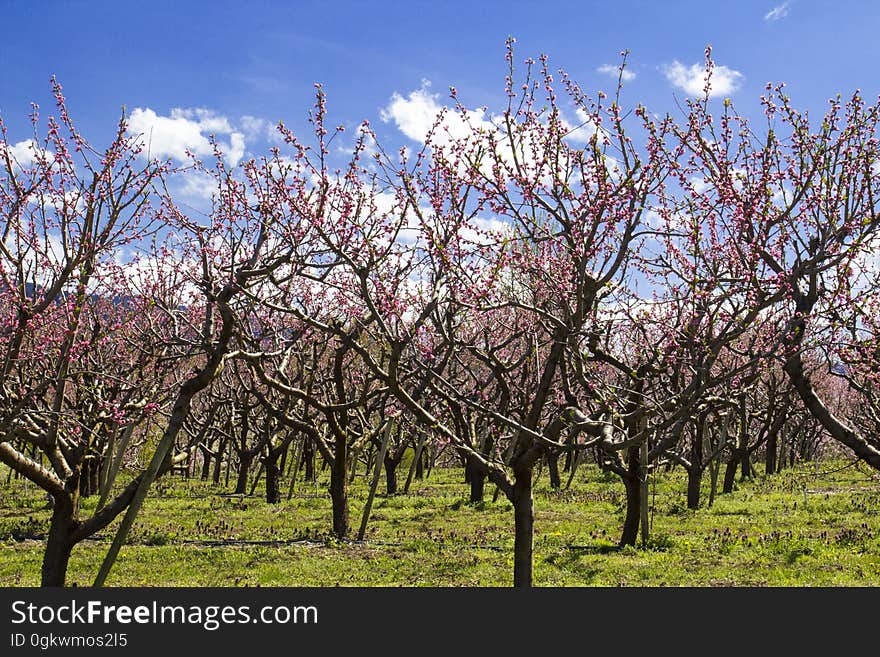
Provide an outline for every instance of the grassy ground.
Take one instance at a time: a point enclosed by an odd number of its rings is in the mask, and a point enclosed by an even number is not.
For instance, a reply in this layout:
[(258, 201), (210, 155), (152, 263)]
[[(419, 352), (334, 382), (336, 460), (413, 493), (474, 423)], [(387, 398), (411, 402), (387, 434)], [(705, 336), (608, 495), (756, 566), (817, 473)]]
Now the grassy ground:
[[(435, 470), (426, 481), (416, 482), (407, 496), (377, 497), (365, 543), (341, 543), (328, 537), (330, 505), (323, 476), (317, 487), (301, 482), (292, 501), (269, 507), (261, 498), (222, 496), (228, 491), (197, 480), (167, 479), (155, 487), (107, 583), (116, 586), (423, 586), (508, 586), (512, 575), (512, 510), (506, 501), (491, 502), (491, 486), (485, 504), (469, 506), (460, 470)], [(618, 479), (584, 467), (569, 491), (552, 492), (542, 478), (536, 490), (535, 581), (540, 586), (823, 586), (880, 585), (880, 480), (875, 473), (839, 462), (827, 462), (740, 484), (734, 493), (718, 497), (713, 507), (691, 512), (684, 508), (685, 481), (675, 473), (658, 475), (654, 491), (652, 538), (647, 548), (615, 550), (623, 516), (623, 489)], [(0, 586), (38, 585), (44, 535), (49, 523), (43, 494), (15, 481), (0, 485)], [(74, 548), (67, 584), (90, 585), (112, 536), (107, 532)], [(353, 534), (357, 529), (366, 495), (366, 481), (358, 477), (351, 497)]]

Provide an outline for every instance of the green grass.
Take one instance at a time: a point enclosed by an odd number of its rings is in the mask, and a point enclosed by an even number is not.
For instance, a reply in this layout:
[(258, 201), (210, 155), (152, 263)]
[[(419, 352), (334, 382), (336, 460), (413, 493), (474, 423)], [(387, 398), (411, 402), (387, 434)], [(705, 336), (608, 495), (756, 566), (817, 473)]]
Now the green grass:
[[(489, 486), (485, 503), (470, 506), (461, 470), (434, 470), (428, 480), (416, 482), (407, 496), (376, 497), (366, 543), (340, 542), (329, 536), (330, 506), (324, 475), (317, 486), (298, 482), (298, 494), (291, 501), (270, 507), (259, 497), (222, 496), (229, 491), (198, 480), (164, 479), (154, 488), (107, 582), (114, 586), (423, 586), (504, 586), (512, 581), (512, 508), (502, 497), (495, 503)], [(542, 478), (536, 486), (535, 584), (557, 586), (880, 586), (880, 478), (869, 470), (850, 467), (828, 474), (846, 463), (830, 461), (740, 483), (732, 494), (719, 496), (712, 508), (685, 509), (685, 479), (678, 473), (658, 475), (654, 493), (652, 536), (647, 547), (615, 549), (624, 511), (623, 489), (619, 481), (593, 469), (583, 468), (569, 491), (553, 492)], [(0, 485), (0, 586), (38, 586), (44, 535), (49, 525), (44, 495), (32, 486), (15, 481)], [(90, 585), (116, 526), (75, 547), (68, 572), (68, 584)], [(357, 478), (351, 494), (351, 534), (356, 533), (366, 495), (366, 480)], [(93, 508), (96, 498), (83, 500), (84, 508)]]

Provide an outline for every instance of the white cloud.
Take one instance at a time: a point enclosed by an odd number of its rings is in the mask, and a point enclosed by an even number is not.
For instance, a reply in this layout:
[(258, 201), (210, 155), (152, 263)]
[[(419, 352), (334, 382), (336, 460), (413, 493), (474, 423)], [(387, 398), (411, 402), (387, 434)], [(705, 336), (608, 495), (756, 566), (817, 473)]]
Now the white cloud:
[[(392, 122), (406, 137), (424, 144), (430, 135), (432, 150), (453, 162), (460, 175), (466, 175), (474, 164), (486, 178), (506, 177), (526, 175), (542, 185), (552, 185), (560, 176), (571, 189), (575, 189), (579, 183), (577, 172), (571, 168), (571, 156), (598, 133), (602, 144), (608, 140), (608, 135), (583, 108), (576, 108), (576, 121), (572, 122), (560, 115), (565, 140), (571, 148), (563, 153), (561, 158), (547, 157), (543, 128), (547, 125), (539, 121), (515, 122), (514, 135), (507, 135), (505, 122), (501, 116), (489, 114), (487, 108), (461, 109), (441, 105), (438, 94), (432, 94), (429, 90), (430, 83), (424, 80), (421, 87), (405, 96), (395, 92), (386, 108), (381, 109), (381, 119), (387, 123)], [(603, 158), (605, 166), (614, 177), (620, 174), (619, 163), (606, 154)]]
[(573, 125), (563, 119), (563, 124), (567, 132), (565, 136), (570, 141), (577, 144), (587, 144), (598, 132), (602, 131), (603, 138), (607, 138), (607, 134), (600, 128), (589, 114), (582, 108), (577, 108), (576, 113), (578, 120), (577, 125)]
[(688, 179), (688, 180), (694, 192), (698, 194), (702, 193), (711, 187), (711, 182), (701, 177), (692, 177)]
[(254, 139), (266, 137), (271, 129), (271, 126), (267, 120), (249, 115), (243, 115), (240, 120), (240, 125), (245, 135), (250, 139)]
[(50, 282), (66, 261), (64, 246), (60, 236), (55, 232), (42, 233), (24, 228), (21, 221), (16, 221), (5, 240), (5, 249), (11, 257), (11, 261), (4, 258), (0, 261), (0, 265), (13, 270), (20, 267), (25, 279), (29, 280), (33, 279), (42, 285)]
[(784, 18), (788, 15), (790, 10), (791, 0), (786, 0), (786, 1), (770, 10), (764, 17), (764, 21), (775, 21)]
[[(461, 110), (439, 104), (439, 94), (432, 94), (428, 89), (430, 82), (423, 81), (422, 87), (404, 96), (394, 93), (388, 106), (380, 111), (383, 122), (393, 122), (404, 135), (417, 142), (425, 143), (432, 128), (431, 143), (435, 152), (442, 153), (456, 161), (461, 173), (467, 168), (466, 161), (477, 152), (476, 144), (480, 143), (497, 152), (497, 156), (479, 158), (477, 165), (486, 176), (493, 176), (493, 162), (500, 162), (511, 172), (515, 166), (531, 169), (530, 173), (539, 179), (546, 179), (550, 174), (547, 163), (541, 164), (541, 137), (536, 126), (523, 124), (517, 127), (514, 139), (510, 140), (506, 137), (503, 119), (496, 115), (487, 115), (487, 108)], [(585, 112), (579, 111), (578, 117), (583, 125), (575, 125), (563, 120), (563, 128), (573, 131), (565, 137), (571, 142), (587, 142), (597, 129)], [(456, 150), (462, 146), (467, 153), (463, 156)], [(457, 145), (455, 151), (448, 150), (453, 144)], [(515, 148), (517, 158), (512, 157)]]
[(150, 157), (168, 157), (185, 162), (187, 149), (199, 157), (208, 157), (214, 152), (209, 139), (210, 135), (227, 137), (228, 141), (224, 142), (218, 139), (218, 143), (227, 161), (234, 166), (240, 161), (244, 154), (245, 146), (245, 137), (243, 133), (235, 129), (226, 117), (203, 108), (193, 109), (173, 108), (169, 116), (161, 116), (149, 108), (135, 108), (130, 115), (128, 129), (130, 133), (143, 135)]
[(203, 172), (195, 171), (189, 171), (179, 174), (178, 178), (181, 182), (180, 192), (183, 196), (200, 200), (211, 200), (218, 190), (218, 183), (213, 177)]
[(460, 235), (463, 240), (476, 244), (489, 245), (497, 243), (501, 241), (512, 233), (512, 228), (511, 224), (496, 217), (488, 217), (478, 216), (473, 219), (469, 225), (465, 225), (460, 231)]
[(54, 155), (49, 151), (42, 148), (32, 139), (28, 139), (11, 145), (0, 141), (0, 157), (5, 158), (5, 154), (8, 152), (13, 162), (22, 167), (27, 167), (33, 164), (40, 158), (47, 158), (50, 163), (54, 161)]
[(438, 115), (442, 108), (437, 101), (437, 95), (431, 94), (427, 91), (428, 83), (423, 81), (422, 88), (411, 92), (406, 99), (396, 92), (392, 95), (390, 104), (381, 110), (380, 116), (383, 122), (387, 123), (393, 121), (399, 130), (409, 138), (415, 141), (424, 142)]
[(596, 69), (597, 72), (611, 77), (616, 79), (620, 76), (623, 82), (628, 82), (636, 78), (636, 74), (625, 68), (621, 74), (618, 66), (607, 64), (601, 66)]
[(82, 211), (85, 207), (85, 202), (81, 191), (77, 188), (56, 192), (49, 194), (46, 198), (47, 203), (51, 205), (59, 215), (63, 211), (70, 213), (77, 213)]
[[(675, 60), (671, 64), (664, 67), (663, 71), (668, 81), (691, 96), (703, 96), (707, 72), (705, 66), (701, 64), (694, 64), (689, 67)], [(710, 96), (729, 95), (738, 89), (744, 77), (742, 73), (725, 66), (716, 65), (712, 70), (710, 82)]]
[(383, 122), (394, 122), (398, 129), (410, 139), (424, 143), (428, 134), (435, 125), (441, 112), (445, 113), (433, 139), (438, 145), (454, 140), (466, 138), (478, 131), (484, 130), (494, 132), (496, 128), (493, 123), (486, 118), (484, 109), (466, 111), (463, 117), (461, 113), (444, 107), (438, 103), (439, 94), (433, 94), (428, 91), (431, 82), (423, 81), (422, 88), (412, 91), (406, 98), (395, 92), (388, 106), (382, 109), (380, 115)]
[(271, 143), (280, 144), (284, 141), (282, 136), (278, 130), (278, 124), (263, 118), (247, 115), (243, 115), (240, 119), (239, 124), (241, 129), (248, 141), (266, 140)]

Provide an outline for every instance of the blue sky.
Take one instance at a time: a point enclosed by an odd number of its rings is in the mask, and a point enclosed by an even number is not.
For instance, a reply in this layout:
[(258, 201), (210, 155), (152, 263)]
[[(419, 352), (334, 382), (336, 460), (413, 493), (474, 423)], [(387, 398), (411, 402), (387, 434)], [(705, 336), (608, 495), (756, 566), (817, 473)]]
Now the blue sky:
[(729, 94), (741, 112), (752, 113), (766, 81), (785, 81), (797, 107), (821, 111), (829, 96), (859, 88), (871, 99), (879, 93), (880, 3), (868, 1), (754, 0), (738, 2), (415, 2), (156, 2), (81, 2), (0, 0), (0, 109), (13, 144), (28, 137), (29, 101), (36, 100), (49, 113), (49, 77), (55, 73), (64, 87), (75, 122), (98, 145), (109, 135), (124, 104), (130, 113), (139, 108), (141, 124), (166, 116), (189, 122), (202, 134), (218, 130), (221, 141), (245, 155), (263, 153), (267, 144), (265, 126), (282, 119), (295, 130), (303, 128), (317, 81), (327, 90), (331, 122), (352, 125), (369, 118), (384, 142), (406, 143), (399, 116), (386, 114), (395, 92), (406, 100), (429, 79), (423, 100), (436, 92), (445, 103), (448, 85), (456, 85), (465, 104), (500, 109), (503, 98), (504, 40), (509, 34), (517, 38), (517, 59), (548, 53), (554, 67), (563, 67), (587, 90), (611, 90), (615, 82), (598, 67), (618, 62), (620, 50), (629, 49), (633, 79), (627, 85), (625, 100), (644, 103), (655, 112), (675, 111), (675, 97), (684, 98), (689, 67), (701, 63), (706, 43), (712, 43), (716, 64), (727, 68)]

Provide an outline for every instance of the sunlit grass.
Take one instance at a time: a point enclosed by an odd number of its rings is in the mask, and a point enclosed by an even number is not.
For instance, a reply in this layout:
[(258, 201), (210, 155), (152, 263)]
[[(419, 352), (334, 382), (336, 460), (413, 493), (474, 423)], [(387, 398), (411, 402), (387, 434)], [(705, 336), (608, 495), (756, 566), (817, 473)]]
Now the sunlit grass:
[[(330, 505), (323, 473), (316, 486), (299, 481), (294, 499), (271, 507), (260, 497), (230, 497), (227, 490), (199, 480), (166, 479), (153, 490), (110, 577), (108, 585), (255, 586), (505, 586), (512, 580), (512, 507), (502, 496), (494, 503), (490, 486), (484, 503), (470, 506), (461, 470), (435, 469), (428, 480), (415, 482), (408, 495), (376, 497), (365, 543), (340, 542), (329, 536)], [(562, 586), (744, 586), (821, 586), (880, 585), (880, 482), (874, 473), (854, 466), (830, 473), (846, 463), (803, 466), (776, 476), (741, 482), (732, 494), (719, 496), (712, 508), (685, 509), (685, 480), (679, 473), (660, 473), (652, 489), (652, 535), (647, 547), (616, 549), (624, 511), (623, 489), (619, 482), (594, 469), (582, 468), (570, 490), (552, 491), (543, 479), (536, 485), (535, 579), (537, 585)], [(50, 518), (43, 493), (16, 480), (0, 486), (0, 586), (38, 585), (44, 535)], [(67, 583), (89, 586), (112, 536), (110, 529), (74, 549)], [(366, 495), (366, 480), (358, 477), (350, 494), (352, 534), (356, 533)], [(93, 497), (82, 502), (87, 509), (96, 503)]]

